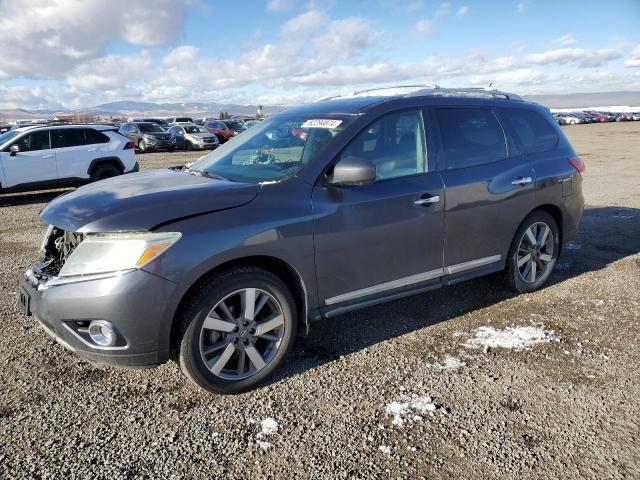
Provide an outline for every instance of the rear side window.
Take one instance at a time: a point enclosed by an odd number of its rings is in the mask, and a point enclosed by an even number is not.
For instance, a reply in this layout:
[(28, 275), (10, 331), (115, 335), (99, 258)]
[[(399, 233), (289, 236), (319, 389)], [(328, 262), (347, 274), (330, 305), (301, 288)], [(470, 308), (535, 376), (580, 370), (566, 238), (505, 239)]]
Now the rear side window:
[(556, 131), (543, 115), (536, 111), (521, 109), (501, 109), (502, 113), (507, 124), (519, 145), (522, 152), (526, 154), (544, 152), (549, 151), (555, 148), (558, 142), (558, 136)]
[(53, 148), (66, 148), (84, 145), (85, 143), (84, 129), (76, 128), (78, 129), (56, 129), (51, 131)]
[(94, 129), (84, 129), (86, 144), (95, 144), (108, 143), (110, 140), (108, 136), (103, 133), (98, 131)]
[(14, 144), (19, 146), (21, 152), (37, 151), (50, 149), (50, 145), (49, 130), (39, 131), (30, 133), (17, 140)]
[(426, 159), (425, 140), (421, 111), (405, 111), (389, 114), (374, 122), (359, 133), (351, 142), (341, 154), (342, 158), (352, 156), (363, 158), (373, 163), (376, 167), (378, 180), (407, 176), (425, 172), (426, 168)]
[(435, 110), (435, 115), (439, 125), (440, 133), (440, 146), (438, 154), (438, 164), (441, 169), (457, 169), (490, 163), (507, 158), (507, 150), (503, 131), (492, 111), (488, 109), (474, 108), (440, 108)]

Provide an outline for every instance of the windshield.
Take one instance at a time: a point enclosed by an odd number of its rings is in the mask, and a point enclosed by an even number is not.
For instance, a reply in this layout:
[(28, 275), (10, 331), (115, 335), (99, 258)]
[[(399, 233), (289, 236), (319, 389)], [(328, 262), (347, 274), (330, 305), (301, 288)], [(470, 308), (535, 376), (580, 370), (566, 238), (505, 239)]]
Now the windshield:
[(20, 134), (22, 132), (15, 130), (9, 130), (0, 136), (0, 145), (4, 144), (5, 143), (16, 136)]
[(244, 122), (237, 120), (225, 120), (224, 122), (227, 126), (229, 128), (233, 130), (238, 130), (238, 131), (247, 129), (247, 127)]
[(296, 115), (283, 113), (263, 121), (243, 134), (201, 158), (192, 165), (191, 169), (222, 177), (231, 181), (255, 183), (280, 180), (293, 175), (305, 165), (355, 118), (355, 115), (317, 114)]
[(209, 133), (205, 129), (199, 126), (185, 126), (184, 129), (186, 132), (187, 133)]
[(140, 123), (138, 125), (141, 132), (149, 133), (160, 132), (164, 132), (165, 130), (159, 125), (155, 123)]

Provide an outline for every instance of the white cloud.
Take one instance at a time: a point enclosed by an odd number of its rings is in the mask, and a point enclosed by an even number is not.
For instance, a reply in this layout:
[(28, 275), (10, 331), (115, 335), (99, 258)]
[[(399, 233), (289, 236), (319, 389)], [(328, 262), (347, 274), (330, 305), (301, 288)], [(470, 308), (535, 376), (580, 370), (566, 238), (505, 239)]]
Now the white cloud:
[(518, 2), (516, 5), (516, 11), (519, 13), (524, 13), (526, 9), (527, 6), (525, 2)]
[(293, 8), (294, 4), (293, 0), (270, 0), (267, 5), (267, 10), (271, 12), (280, 12), (287, 11)]
[(640, 67), (640, 43), (637, 47), (632, 50), (631, 55), (625, 62), (625, 66), (628, 67)]
[[(413, 12), (422, 9), (424, 6), (424, 0), (414, 0), (407, 2), (404, 7), (405, 12)], [(389, 3), (385, 2), (383, 3), (387, 4)]]
[(102, 56), (106, 53), (107, 46), (114, 40), (122, 40), (136, 46), (152, 47), (169, 45), (178, 39), (183, 31), (185, 19), (185, 3), (181, 0), (156, 0), (151, 8), (144, 0), (98, 0), (90, 1), (64, 0), (3, 0), (0, 18), (0, 42), (3, 58), (0, 64), (0, 79), (20, 77), (37, 78), (59, 78), (77, 65)]
[(550, 50), (540, 53), (531, 54), (527, 56), (526, 61), (531, 64), (543, 65), (550, 64), (559, 64), (572, 65), (584, 68), (602, 66), (613, 60), (620, 58), (622, 55), (620, 51), (613, 49), (596, 49), (565, 48)]
[(554, 38), (554, 42), (562, 46), (570, 46), (576, 44), (577, 42), (573, 36), (569, 34), (568, 34), (560, 36), (555, 39)]
[(441, 3), (435, 13), (436, 17), (441, 17), (449, 15), (451, 12), (451, 3), (447, 2), (443, 2), (445, 3)]
[(412, 28), (410, 32), (411, 36), (420, 37), (431, 35), (435, 32), (435, 26), (433, 22), (426, 19), (422, 19), (415, 23)]
[(462, 17), (466, 15), (469, 11), (469, 6), (461, 6), (457, 11), (457, 16)]

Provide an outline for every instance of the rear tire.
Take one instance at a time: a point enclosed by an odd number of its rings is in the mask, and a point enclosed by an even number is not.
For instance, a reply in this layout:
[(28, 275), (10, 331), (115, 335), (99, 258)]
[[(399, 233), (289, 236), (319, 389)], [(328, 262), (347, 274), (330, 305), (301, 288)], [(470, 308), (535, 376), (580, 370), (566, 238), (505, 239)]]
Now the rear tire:
[(511, 288), (520, 293), (527, 293), (540, 289), (546, 282), (553, 272), (560, 250), (560, 235), (557, 223), (551, 215), (541, 210), (533, 211), (522, 223), (515, 234), (508, 254), (506, 270), (506, 278)]
[(96, 166), (93, 170), (90, 177), (90, 182), (95, 182), (123, 174), (121, 170), (113, 165), (108, 163), (104, 163)]
[(182, 373), (190, 380), (205, 390), (220, 394), (234, 394), (253, 389), (271, 375), (283, 361), (293, 344), (296, 336), (297, 323), (295, 301), (290, 291), (280, 279), (271, 273), (255, 267), (241, 267), (229, 270), (206, 280), (195, 289), (178, 314), (174, 347), (179, 349), (178, 359)]

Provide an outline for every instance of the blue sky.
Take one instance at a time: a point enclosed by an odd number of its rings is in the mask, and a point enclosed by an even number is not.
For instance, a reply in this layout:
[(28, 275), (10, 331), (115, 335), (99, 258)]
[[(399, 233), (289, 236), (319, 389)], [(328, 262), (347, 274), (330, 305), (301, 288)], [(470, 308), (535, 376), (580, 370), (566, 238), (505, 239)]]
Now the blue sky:
[(436, 83), (447, 86), (494, 86), (523, 93), (563, 93), (601, 91), (640, 90), (640, 0), (589, 1), (508, 0), (504, 1), (362, 0), (343, 1), (291, 0), (243, 1), (171, 0), (0, 0), (3, 15), (0, 19), (0, 108), (82, 108), (120, 99), (163, 102), (221, 101), (238, 103), (291, 104), (312, 100), (321, 96), (373, 86), (414, 83)]

